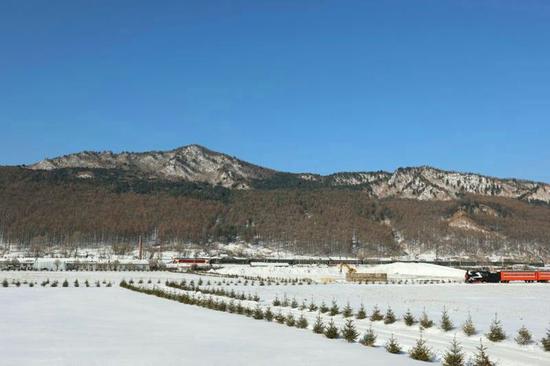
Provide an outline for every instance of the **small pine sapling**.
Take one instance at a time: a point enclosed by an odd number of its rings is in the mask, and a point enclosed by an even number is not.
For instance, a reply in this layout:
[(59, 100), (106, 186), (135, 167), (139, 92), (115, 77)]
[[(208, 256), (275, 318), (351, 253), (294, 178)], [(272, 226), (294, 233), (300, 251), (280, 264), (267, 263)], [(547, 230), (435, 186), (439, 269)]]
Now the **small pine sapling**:
[(529, 330), (523, 325), (518, 331), (518, 333), (516, 337), (515, 338), (516, 343), (520, 345), (528, 345), (532, 343), (532, 336)]
[(423, 338), (421, 333), (419, 338), (416, 343), (414, 347), (410, 349), (409, 354), (410, 358), (416, 360), (428, 362), (432, 360), (434, 356), (432, 352), (428, 346), (427, 347), (426, 342)]
[(308, 323), (307, 319), (304, 317), (303, 313), (302, 313), (296, 322), (296, 327), (302, 329), (303, 329), (307, 328), (309, 324)]
[(443, 331), (447, 332), (455, 328), (451, 320), (445, 307), (444, 307), (441, 318), (440, 323), (440, 327)]
[(474, 358), (470, 364), (472, 365), (470, 366), (495, 366), (496, 364), (490, 360), (489, 356), (487, 354), (487, 349), (483, 344), (481, 340), (480, 341), (480, 345), (481, 346), (477, 347), (477, 352), (474, 356)]
[(474, 324), (472, 319), (471, 314), (468, 314), (468, 317), (462, 327), (463, 332), (468, 336), (476, 335), (477, 331)]
[(498, 320), (497, 314), (495, 314), (495, 318), (491, 324), (489, 332), (486, 335), (487, 339), (488, 339), (493, 342), (499, 342), (505, 339), (506, 339), (506, 335), (503, 329), (499, 319)]
[(292, 313), (288, 313), (286, 317), (286, 318), (285, 322), (287, 326), (291, 327), (295, 326), (296, 322), (294, 316), (293, 317)]
[(373, 321), (381, 321), (384, 317), (381, 312), (377, 305), (375, 305), (373, 309), (373, 311), (370, 317), (370, 320)]
[(352, 316), (353, 315), (353, 311), (348, 301), (346, 305), (343, 309), (342, 312), (342, 314), (344, 318), (348, 318)]
[(404, 313), (403, 319), (405, 323), (407, 326), (411, 326), (415, 324), (416, 322), (416, 320), (410, 311), (410, 309), (409, 308), (405, 314)]
[(421, 316), (419, 323), (420, 323), (420, 327), (424, 329), (430, 328), (433, 326), (434, 322), (431, 320), (429, 318), (425, 310), (424, 310)]
[(308, 310), (311, 312), (316, 311), (318, 308), (313, 301), (313, 299), (312, 299), (309, 305)]
[(402, 351), (401, 347), (397, 341), (393, 334), (392, 334), (390, 338), (387, 342), (385, 346), (386, 351), (393, 354), (400, 354)]
[(365, 319), (367, 315), (363, 304), (362, 303), (356, 315), (356, 319), (360, 320)]
[(78, 279), (75, 279), (74, 284), (73, 283), (74, 287), (79, 287), (79, 284)]
[(330, 339), (334, 339), (339, 337), (339, 331), (335, 324), (333, 319), (331, 317), (331, 319), (328, 325), (325, 327), (324, 332), (325, 336)]
[(269, 307), (265, 310), (264, 314), (264, 318), (265, 316), (266, 321), (271, 322), (273, 319), (274, 315), (270, 308)]
[(449, 349), (443, 354), (442, 366), (464, 366), (465, 362), (465, 356), (461, 346), (456, 339), (456, 337), (454, 337)]
[(388, 307), (388, 308), (384, 317), (384, 324), (391, 324), (395, 323), (396, 319), (396, 317), (391, 307)]
[(272, 306), (281, 306), (281, 302), (278, 297), (277, 295), (275, 298), (276, 299), (274, 299), (272, 304), (274, 305)]
[(227, 309), (228, 312), (231, 313), (235, 313), (236, 311), (236, 307), (235, 303), (233, 299), (231, 299), (228, 304)]
[(297, 298), (293, 298), (290, 305), (292, 309), (293, 308), (294, 309), (298, 307), (298, 303), (296, 299)]
[(372, 326), (369, 327), (369, 328), (363, 336), (360, 341), (361, 344), (365, 346), (374, 347), (377, 337), (372, 328)]
[(256, 305), (256, 306), (253, 312), (253, 318), (257, 320), (261, 320), (264, 319), (264, 313), (259, 305)]
[(329, 311), (329, 309), (325, 303), (324, 301), (323, 301), (320, 306), (319, 309), (321, 313), (325, 313)]
[(279, 323), (282, 324), (284, 323), (286, 319), (285, 317), (279, 309), (279, 312), (275, 315), (274, 319)]
[(313, 332), (319, 334), (323, 333), (324, 331), (324, 325), (321, 318), (320, 314), (318, 314), (318, 315), (315, 322), (313, 326)]
[(335, 316), (335, 315), (339, 314), (339, 308), (335, 300), (333, 300), (332, 303), (332, 305), (330, 309), (330, 314), (331, 316)]
[(62, 287), (69, 287), (69, 283), (68, 283), (67, 279), (65, 279), (62, 284)]
[(355, 342), (359, 334), (352, 319), (348, 319), (345, 324), (341, 331), (342, 335), (343, 338), (347, 341), (351, 343)]
[(546, 352), (550, 352), (550, 329), (548, 329), (546, 335), (546, 337), (544, 337), (541, 339), (541, 343), (542, 347)]

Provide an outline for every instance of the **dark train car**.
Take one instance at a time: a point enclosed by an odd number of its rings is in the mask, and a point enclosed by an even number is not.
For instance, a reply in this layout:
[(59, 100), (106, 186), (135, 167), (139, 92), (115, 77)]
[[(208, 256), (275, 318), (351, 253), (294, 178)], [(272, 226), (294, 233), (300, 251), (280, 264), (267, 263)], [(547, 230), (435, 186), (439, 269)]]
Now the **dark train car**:
[(467, 270), (465, 276), (465, 282), (470, 283), (496, 283), (500, 282), (500, 274), (497, 272), (492, 272), (485, 270)]
[(465, 276), (465, 282), (470, 283), (508, 283), (513, 281), (534, 282), (546, 282), (550, 281), (550, 271), (504, 271), (492, 272), (484, 270), (467, 270)]

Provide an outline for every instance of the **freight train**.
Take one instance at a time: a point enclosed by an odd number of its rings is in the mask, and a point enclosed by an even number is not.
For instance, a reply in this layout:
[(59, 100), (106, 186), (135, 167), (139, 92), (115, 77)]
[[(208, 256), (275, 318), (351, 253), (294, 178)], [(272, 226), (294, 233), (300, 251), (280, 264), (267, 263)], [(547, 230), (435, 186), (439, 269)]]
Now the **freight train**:
[(467, 270), (465, 276), (465, 282), (470, 283), (488, 282), (489, 283), (507, 283), (511, 281), (536, 282), (546, 282), (550, 281), (550, 271), (500, 271), (494, 272), (483, 270)]

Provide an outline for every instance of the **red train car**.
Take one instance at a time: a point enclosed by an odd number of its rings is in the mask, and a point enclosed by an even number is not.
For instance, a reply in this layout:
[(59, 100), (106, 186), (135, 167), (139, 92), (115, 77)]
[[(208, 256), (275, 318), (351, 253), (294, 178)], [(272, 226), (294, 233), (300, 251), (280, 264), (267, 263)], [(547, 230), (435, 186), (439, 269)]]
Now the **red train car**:
[(190, 265), (194, 264), (199, 265), (206, 265), (210, 263), (209, 259), (199, 258), (175, 258), (173, 261), (173, 263), (182, 264), (188, 264)]
[(546, 282), (550, 281), (550, 272), (547, 271), (543, 272), (539, 272), (541, 271), (535, 273), (537, 273), (537, 281), (542, 282)]
[(537, 273), (539, 272), (533, 271), (501, 271), (500, 274), (500, 281), (503, 282), (517, 281), (532, 282), (537, 281)]

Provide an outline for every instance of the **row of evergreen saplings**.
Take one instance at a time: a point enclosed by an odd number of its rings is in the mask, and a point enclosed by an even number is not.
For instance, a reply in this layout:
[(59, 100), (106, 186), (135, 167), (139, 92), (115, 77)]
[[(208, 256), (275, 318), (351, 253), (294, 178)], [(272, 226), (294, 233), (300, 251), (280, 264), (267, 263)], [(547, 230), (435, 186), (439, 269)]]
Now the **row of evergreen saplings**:
[[(66, 279), (60, 284), (58, 280), (51, 281), (48, 279), (41, 282), (40, 284), (43, 288), (49, 285), (49, 287), (70, 287), (70, 282)], [(22, 282), (18, 280), (13, 280), (12, 284), (19, 288), (22, 285), (28, 285), (28, 287), (33, 287), (39, 283), (31, 281), (26, 281), (26, 280)], [(94, 282), (95, 287), (101, 287), (102, 282), (106, 287), (112, 287), (112, 283), (105, 280), (101, 281), (103, 282), (97, 281)], [(2, 287), (8, 287), (11, 285), (6, 278), (2, 282)], [(87, 279), (83, 283), (82, 287), (92, 287), (91, 284)], [(72, 282), (73, 287), (80, 287), (81, 285), (77, 278), (73, 283)]]
[[(341, 337), (349, 342), (356, 342), (359, 336), (359, 334), (352, 319), (347, 319), (343, 328), (339, 331), (332, 318), (328, 324), (324, 325), (321, 318), (321, 314), (319, 314), (313, 326), (313, 331), (319, 334), (323, 334), (330, 339), (335, 339)], [(465, 366), (465, 355), (460, 344), (457, 342), (455, 338), (443, 357), (443, 366)], [(421, 333), (420, 337), (408, 353), (411, 358), (416, 360), (429, 362), (434, 360), (434, 354), (428, 346), (423, 338)], [(486, 347), (480, 344), (478, 351), (469, 365), (476, 366), (491, 366), (495, 364), (489, 358), (486, 352)], [(377, 337), (371, 326), (358, 341), (365, 346), (374, 347), (376, 342)], [(396, 338), (392, 335), (384, 346), (388, 353), (399, 354), (404, 353)]]
[(168, 287), (174, 288), (186, 291), (198, 291), (204, 294), (214, 295), (219, 296), (227, 297), (240, 300), (245, 300), (258, 302), (260, 299), (258, 295), (245, 294), (244, 292), (238, 293), (231, 289), (230, 291), (223, 288), (210, 288), (200, 287), (200, 285), (196, 285), (192, 279), (188, 284), (186, 280), (183, 280), (179, 283), (172, 281), (166, 281), (165, 284)]
[[(333, 316), (340, 314), (345, 318), (353, 317), (354, 313), (349, 303), (340, 311), (336, 301), (333, 300), (330, 307), (326, 306), (324, 300), (318, 308), (312, 300), (308, 306), (304, 301), (300, 306), (295, 298), (289, 300), (285, 294), (282, 301), (276, 296), (273, 301), (273, 305), (286, 307), (297, 308), (301, 310), (317, 311), (318, 310), (322, 313), (327, 313)], [(429, 318), (425, 310), (422, 313), (418, 321), (408, 309), (402, 319), (408, 327), (418, 323), (421, 329), (426, 329), (434, 326), (434, 321)], [(397, 321), (396, 315), (390, 306), (384, 315), (376, 304), (370, 316), (368, 316), (371, 321), (382, 321), (386, 324), (391, 324)], [(507, 338), (496, 313), (495, 317), (486, 336), (491, 342), (498, 342)], [(518, 331), (517, 335), (514, 339), (518, 345), (528, 345), (533, 343), (532, 335), (526, 327), (522, 326)], [(447, 312), (445, 306), (439, 324), (439, 328), (446, 332), (453, 330), (455, 327)], [(472, 336), (478, 333), (474, 324), (470, 313), (462, 328), (463, 332), (468, 336)], [(367, 314), (362, 303), (355, 316), (359, 320), (367, 318)], [(545, 350), (549, 351), (544, 345), (545, 337), (541, 341)]]
[[(129, 284), (123, 280), (120, 284), (121, 287), (135, 291), (175, 300), (183, 303), (196, 305), (211, 309), (244, 315), (259, 320), (273, 321), (293, 327), (304, 329), (308, 327), (308, 322), (303, 313), (296, 319), (291, 312), (284, 316), (280, 309), (275, 315), (270, 308), (263, 310), (259, 304), (253, 309), (242, 305), (240, 301), (230, 300), (228, 304), (223, 300), (214, 300), (211, 296), (207, 298), (198, 298), (185, 294), (179, 294), (167, 293), (159, 289), (147, 289)], [(359, 333), (352, 319), (347, 319), (345, 324), (340, 330), (335, 324), (333, 318), (325, 326), (319, 313), (316, 320), (312, 327), (313, 333), (323, 334), (330, 339), (336, 339), (340, 337), (351, 343), (358, 341)], [(443, 366), (465, 366), (465, 356), (461, 346), (455, 338), (443, 357)], [(434, 356), (431, 350), (426, 344), (421, 332), (420, 337), (408, 353), (412, 359), (423, 361), (432, 361)], [(495, 366), (486, 353), (486, 348), (481, 341), (478, 351), (468, 365), (475, 366)], [(371, 326), (359, 341), (362, 345), (374, 347), (377, 337)], [(403, 352), (396, 338), (392, 335), (385, 345), (385, 349), (390, 353), (399, 354)], [(550, 330), (542, 342), (545, 350), (550, 351)]]
[[(305, 284), (310, 285), (314, 284), (313, 280), (308, 278), (295, 278), (273, 277), (251, 276), (230, 274), (210, 273), (209, 272), (209, 276), (225, 278), (237, 279), (240, 284), (242, 279), (249, 281), (258, 281), (261, 285), (262, 281), (264, 284), (270, 285), (274, 283), (276, 285), (303, 285)], [(200, 276), (207, 275), (201, 272), (193, 271), (188, 271), (188, 273), (192, 273)]]

